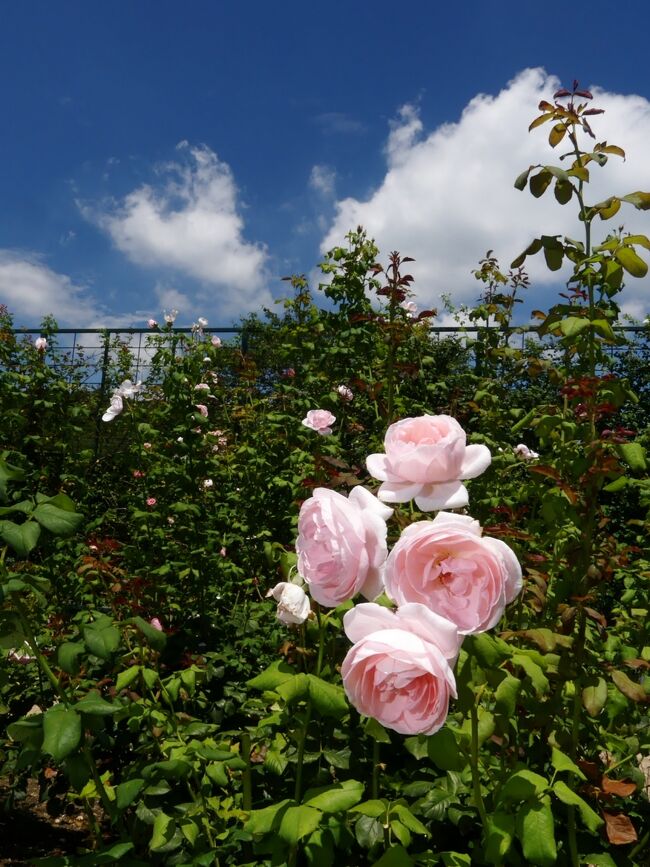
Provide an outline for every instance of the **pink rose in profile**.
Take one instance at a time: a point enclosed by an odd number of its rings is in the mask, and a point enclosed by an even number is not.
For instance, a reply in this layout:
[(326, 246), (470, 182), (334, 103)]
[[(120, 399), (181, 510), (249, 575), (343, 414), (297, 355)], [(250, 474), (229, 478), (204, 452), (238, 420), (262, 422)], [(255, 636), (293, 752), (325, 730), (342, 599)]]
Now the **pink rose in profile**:
[(308, 412), (306, 418), (302, 420), (302, 424), (322, 435), (330, 435), (332, 432), (331, 426), (337, 419), (330, 411), (317, 409)]
[(208, 417), (208, 411), (207, 406), (200, 404), (196, 404), (195, 407), (200, 414), (200, 415), (204, 417)]
[(299, 535), (296, 544), (298, 556), (298, 571), (309, 585), (311, 595), (321, 606), (334, 607), (360, 593), (368, 599), (374, 599), (383, 591), (382, 575), (387, 553), (386, 536), (386, 520), (393, 512), (363, 487), (357, 485), (347, 497), (325, 488), (315, 488), (312, 497), (305, 501), (301, 507), (298, 524)]
[(503, 541), (483, 536), (480, 524), (469, 516), (440, 512), (433, 521), (415, 522), (406, 528), (388, 557), (385, 572), (386, 593), (399, 605), (417, 602), (456, 624), (461, 634), (472, 634), (485, 631), (495, 626), (501, 617), (505, 608), (522, 590), (522, 570), (514, 553)]
[(342, 400), (347, 402), (351, 402), (354, 396), (352, 390), (346, 385), (342, 384), (338, 386), (337, 391)]
[(156, 617), (152, 617), (149, 622), (152, 627), (159, 631), (164, 631), (161, 621)]
[(395, 611), (371, 603), (358, 605), (344, 615), (344, 629), (354, 645), (343, 660), (341, 672), (345, 691), (351, 703), (362, 714), (375, 719), (388, 728), (405, 735), (432, 734), (441, 728), (447, 718), (450, 698), (457, 695), (452, 668), (462, 641), (455, 626), (420, 604), (407, 604)]
[(466, 434), (455, 419), (446, 415), (425, 415), (417, 418), (406, 418), (390, 426), (385, 435), (385, 454), (372, 454), (367, 459), (367, 466), (371, 475), (382, 481), (378, 495), (385, 502), (406, 502), (414, 498), (418, 507), (423, 511), (462, 508), (468, 504), (468, 493), (460, 480), (476, 477), (486, 470), (491, 461), (490, 451), (483, 445), (466, 445)]
[(153, 318), (148, 318), (147, 323), (149, 328), (154, 329), (158, 327), (158, 322)]
[(217, 347), (217, 348), (221, 346), (222, 342), (220, 338), (216, 335), (211, 337), (211, 342), (212, 346)]
[(302, 587), (288, 582), (279, 582), (266, 596), (272, 596), (278, 603), (276, 614), (277, 619), (286, 624), (301, 624), (308, 618), (310, 611), (310, 601)]

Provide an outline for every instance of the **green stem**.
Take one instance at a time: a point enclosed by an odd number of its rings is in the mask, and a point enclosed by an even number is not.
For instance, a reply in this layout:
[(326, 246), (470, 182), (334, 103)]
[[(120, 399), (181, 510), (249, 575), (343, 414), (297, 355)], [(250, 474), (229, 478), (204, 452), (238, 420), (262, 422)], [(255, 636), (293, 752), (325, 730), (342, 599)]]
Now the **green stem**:
[(471, 709), (471, 752), (470, 761), (474, 801), (479, 813), (484, 833), (487, 833), (488, 827), (488, 819), (486, 810), (481, 791), (479, 765), (478, 699), (478, 695)]
[(36, 657), (39, 667), (45, 674), (53, 689), (67, 708), (70, 704), (69, 697), (51, 668), (47, 660), (39, 647), (29, 621), (29, 616), (22, 602), (18, 599), (16, 595), (12, 594), (13, 602), (19, 616), (23, 630), (25, 634), (27, 644), (32, 652)]
[(377, 800), (379, 797), (379, 780), (380, 758), (380, 751), (379, 742), (375, 739), (373, 742), (373, 761), (372, 784), (372, 799)]
[(249, 732), (242, 732), (241, 737), (241, 757), (246, 764), (246, 767), (243, 772), (242, 783), (242, 810), (249, 812), (252, 808), (252, 780), (250, 756), (251, 754), (251, 740)]

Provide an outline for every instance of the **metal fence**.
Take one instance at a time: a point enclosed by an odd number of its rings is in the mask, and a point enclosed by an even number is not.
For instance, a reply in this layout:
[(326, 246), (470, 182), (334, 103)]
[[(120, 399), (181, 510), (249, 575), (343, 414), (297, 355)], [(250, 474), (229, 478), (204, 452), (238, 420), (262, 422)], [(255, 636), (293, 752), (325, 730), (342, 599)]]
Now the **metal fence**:
[[(84, 387), (104, 391), (109, 371), (118, 351), (128, 351), (130, 358), (129, 371), (134, 380), (146, 380), (150, 370), (152, 357), (162, 340), (169, 338), (170, 343), (177, 335), (196, 336), (196, 329), (178, 327), (158, 331), (146, 328), (85, 329), (59, 328), (49, 334), (55, 338), (55, 346), (48, 351), (48, 363), (63, 374), (72, 377), (73, 371), (82, 372)], [(494, 331), (495, 326), (430, 326), (430, 333), (434, 341), (452, 337), (475, 350), (474, 359), (475, 363), (480, 353), (482, 342), (481, 338)], [(638, 355), (650, 359), (650, 326), (628, 325), (614, 329), (627, 338), (628, 344), (610, 347), (613, 354), (628, 351), (630, 343)], [(508, 343), (513, 348), (524, 349), (528, 341), (539, 343), (553, 350), (555, 342), (552, 338), (540, 338), (537, 325), (527, 325), (498, 330), (508, 335)], [(242, 352), (247, 352), (250, 335), (244, 327), (206, 327), (200, 332), (204, 335), (223, 337), (226, 341), (238, 335)], [(16, 328), (11, 331), (16, 337), (31, 342), (38, 337), (48, 333), (36, 328)]]

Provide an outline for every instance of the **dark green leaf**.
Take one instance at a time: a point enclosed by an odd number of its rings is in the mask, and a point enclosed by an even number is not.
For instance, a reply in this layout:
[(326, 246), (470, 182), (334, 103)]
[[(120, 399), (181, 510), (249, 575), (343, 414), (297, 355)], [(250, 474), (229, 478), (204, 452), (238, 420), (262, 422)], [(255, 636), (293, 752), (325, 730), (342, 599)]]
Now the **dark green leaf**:
[(8, 544), (20, 558), (26, 558), (35, 547), (38, 541), (40, 534), (40, 526), (36, 523), (32, 521), (28, 521), (18, 524), (8, 520), (2, 520), (0, 523), (0, 536), (4, 542)]
[(557, 861), (557, 852), (554, 833), (554, 821), (549, 797), (545, 796), (541, 801), (535, 801), (524, 804), (517, 813), (516, 820), (516, 832), (521, 843), (526, 863), (543, 867), (550, 867)]
[(83, 521), (83, 515), (60, 508), (51, 502), (46, 502), (39, 504), (33, 512), (33, 516), (42, 526), (55, 535), (66, 536), (73, 534)]
[(43, 751), (50, 754), (56, 761), (60, 761), (74, 751), (79, 745), (82, 733), (81, 718), (74, 709), (67, 709), (62, 705), (56, 705), (45, 712), (43, 719)]

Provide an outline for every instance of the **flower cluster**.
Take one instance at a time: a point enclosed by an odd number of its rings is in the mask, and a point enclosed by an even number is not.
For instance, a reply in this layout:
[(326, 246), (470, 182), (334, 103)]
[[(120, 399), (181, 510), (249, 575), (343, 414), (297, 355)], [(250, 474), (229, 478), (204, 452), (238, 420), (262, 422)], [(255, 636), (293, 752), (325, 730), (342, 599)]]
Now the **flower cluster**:
[[(368, 456), (369, 473), (382, 482), (377, 497), (360, 485), (347, 496), (319, 487), (300, 509), (296, 547), (298, 572), (313, 599), (322, 606), (335, 607), (359, 594), (369, 600), (346, 612), (342, 625), (353, 644), (342, 664), (343, 685), (351, 702), (360, 713), (376, 719), (389, 728), (404, 734), (432, 734), (445, 723), (450, 699), (457, 695), (453, 670), (464, 636), (492, 629), (522, 588), (522, 569), (513, 551), (502, 541), (484, 536), (478, 522), (469, 516), (446, 511), (467, 506), (468, 494), (462, 480), (479, 476), (491, 463), (490, 451), (483, 445), (467, 445), (465, 432), (453, 417), (428, 415), (403, 420), (390, 426), (385, 436), (385, 453)], [(422, 511), (439, 511), (433, 519), (416, 521), (405, 529), (389, 554), (386, 523), (393, 510), (384, 503), (405, 503), (413, 498)], [(281, 584), (271, 592), (278, 602), (278, 618), (287, 623), (303, 623), (309, 613), (309, 600), (301, 586)], [(395, 606), (393, 610), (373, 602), (384, 592)]]

